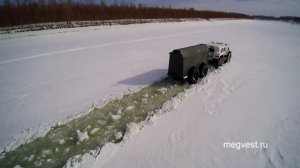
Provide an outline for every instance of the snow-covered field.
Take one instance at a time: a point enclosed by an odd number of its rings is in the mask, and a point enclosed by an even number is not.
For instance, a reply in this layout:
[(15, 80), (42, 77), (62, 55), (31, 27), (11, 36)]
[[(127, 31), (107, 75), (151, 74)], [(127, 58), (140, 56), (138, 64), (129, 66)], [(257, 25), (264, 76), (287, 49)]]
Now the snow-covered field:
[[(176, 110), (166, 114), (152, 124), (144, 128), (137, 134), (121, 145), (110, 145), (103, 149), (102, 154), (97, 160), (94, 167), (105, 167), (110, 168), (125, 167), (190, 167), (209, 167), (213, 168), (234, 167), (276, 167), (295, 168), (300, 167), (300, 82), (300, 59), (299, 55), (300, 33), (300, 27), (278, 22), (233, 21), (228, 23), (223, 22), (210, 29), (208, 33), (201, 33), (194, 36), (206, 40), (210, 38), (214, 40), (226, 41), (232, 46), (233, 54), (232, 62), (206, 77), (203, 81), (195, 86), (189, 93), (186, 98)], [(224, 148), (224, 142), (236, 143), (264, 143), (268, 145), (258, 149), (246, 148)]]
[(202, 31), (189, 26), (185, 31), (181, 30), (183, 26), (195, 24), (187, 22), (183, 24), (179, 23), (134, 25), (122, 26), (93, 27), (72, 29), (53, 30), (1, 35), (0, 46), (1, 55), (0, 60), (0, 76), (1, 80), (0, 87), (0, 111), (1, 115), (0, 122), (0, 146), (2, 147), (11, 142), (11, 138), (20, 139), (36, 133), (37, 130), (43, 130), (49, 124), (55, 123), (69, 116), (87, 111), (93, 104), (107, 99), (139, 86), (144, 86), (160, 79), (166, 75), (168, 63), (168, 52), (174, 48), (192, 44), (199, 43), (199, 39), (189, 40), (194, 34)]
[[(175, 110), (164, 115), (150, 125), (146, 125), (142, 130), (119, 145), (106, 145), (97, 159), (85, 160), (97, 167), (238, 167), (300, 167), (300, 88), (300, 56), (300, 26), (277, 22), (242, 20), (232, 20), (230, 21), (164, 23), (107, 27), (97, 27), (56, 30), (0, 35), (0, 56), (0, 147), (7, 146), (12, 139), (19, 140), (49, 126), (70, 116), (86, 111), (91, 105), (124, 93), (128, 90), (147, 85), (164, 77), (168, 67), (168, 52), (175, 48), (213, 41), (229, 42), (233, 53), (232, 61), (220, 69), (210, 73), (207, 77), (185, 93), (186, 97)], [(223, 147), (224, 142), (267, 142), (268, 147), (259, 149), (229, 149)]]

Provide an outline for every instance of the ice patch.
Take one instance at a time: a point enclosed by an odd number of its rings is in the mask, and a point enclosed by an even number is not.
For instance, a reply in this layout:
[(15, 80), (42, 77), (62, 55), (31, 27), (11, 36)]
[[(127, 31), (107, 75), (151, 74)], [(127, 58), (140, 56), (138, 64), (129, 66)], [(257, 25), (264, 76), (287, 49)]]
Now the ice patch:
[(65, 148), (64, 152), (67, 153), (70, 151), (70, 147), (66, 148)]
[(47, 156), (48, 155), (52, 153), (51, 150), (43, 150), (41, 156), (42, 158), (46, 158)]
[(113, 129), (115, 127), (113, 126), (107, 126), (107, 130), (109, 131)]
[(98, 130), (99, 132), (100, 128), (95, 128), (89, 132), (91, 133), (89, 134), (94, 135)]
[(30, 155), (30, 156), (27, 160), (30, 162), (34, 159), (35, 155)]
[[(97, 158), (97, 164), (99, 167), (103, 167), (103, 166), (118, 150), (120, 146), (119, 144), (109, 143), (107, 144), (102, 148), (100, 153), (98, 157)], [(67, 166), (66, 168), (68, 168)]]
[(123, 138), (122, 132), (116, 132), (118, 133), (114, 134), (115, 140), (118, 140), (116, 141), (121, 140), (122, 136)]
[(95, 158), (91, 155), (87, 153), (86, 153), (82, 155), (77, 155), (69, 159), (66, 164), (63, 168), (89, 168), (93, 167), (95, 160)]
[[(157, 109), (154, 113), (153, 111), (149, 112), (150, 116), (147, 117), (145, 121), (141, 121), (140, 123), (136, 123), (132, 122), (127, 124), (126, 127), (126, 131), (124, 135), (123, 140), (119, 143), (118, 144), (110, 143), (106, 144), (101, 150), (100, 154), (97, 158), (97, 166), (101, 167), (103, 165), (110, 160), (110, 159), (118, 150), (121, 146), (131, 139), (146, 125), (148, 125), (152, 123), (163, 114), (175, 109), (180, 105), (182, 101), (187, 95), (188, 94), (194, 91), (195, 89), (196, 88), (192, 89), (186, 89), (182, 92), (179, 93), (174, 97), (170, 100), (169, 100), (164, 103), (163, 104), (161, 109)], [(120, 137), (123, 135), (120, 131), (118, 136)], [(115, 133), (115, 139), (117, 137)]]
[(83, 132), (80, 132), (80, 130), (75, 131), (77, 132), (77, 138), (78, 142), (83, 142), (84, 140), (88, 140), (89, 138), (87, 131)]
[(132, 105), (133, 106), (128, 106), (125, 110), (127, 111), (132, 110), (136, 107)]
[(142, 103), (147, 103), (147, 98), (142, 98)]
[(143, 126), (142, 124), (132, 123), (130, 123), (126, 125), (126, 132), (124, 136), (124, 140), (126, 141), (127, 140), (133, 135), (140, 131)]
[(98, 120), (97, 122), (101, 125), (105, 125), (107, 122), (108, 121), (102, 120)]
[(5, 158), (6, 154), (7, 153), (3, 152), (0, 154), (0, 159), (1, 159)]
[(65, 142), (65, 140), (63, 139), (61, 139), (57, 142), (61, 145), (63, 145)]
[(17, 165), (12, 168), (24, 168), (20, 166), (21, 165)]
[(158, 91), (158, 92), (162, 94), (165, 94), (167, 90), (167, 88), (163, 87), (156, 90)]
[(89, 153), (91, 155), (95, 158), (100, 154), (101, 148), (102, 147), (98, 147), (94, 150), (90, 150)]
[(141, 129), (144, 126), (145, 122), (142, 122), (138, 124), (136, 123), (130, 123), (126, 125), (126, 132), (124, 136), (122, 141), (121, 142), (117, 144), (113, 143), (108, 143), (102, 148), (100, 153), (98, 157), (97, 158), (97, 166), (101, 167), (113, 156), (124, 143), (130, 140), (133, 136), (134, 135), (138, 133)]
[(111, 118), (115, 121), (120, 119), (121, 117), (121, 115), (112, 115)]
[(124, 109), (120, 108), (119, 108), (117, 112), (117, 114), (121, 115), (123, 111), (122, 110)]
[(37, 168), (38, 167), (42, 166), (42, 162), (39, 160), (38, 160), (34, 162), (34, 164)]

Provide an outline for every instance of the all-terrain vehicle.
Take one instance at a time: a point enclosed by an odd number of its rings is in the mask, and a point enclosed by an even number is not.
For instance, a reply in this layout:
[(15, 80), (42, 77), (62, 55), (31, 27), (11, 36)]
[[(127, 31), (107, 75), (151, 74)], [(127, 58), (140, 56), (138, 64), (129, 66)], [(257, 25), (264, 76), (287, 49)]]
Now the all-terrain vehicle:
[(197, 45), (184, 48), (178, 49), (176, 49), (169, 53), (170, 54), (169, 63), (168, 76), (173, 77), (171, 78), (179, 80), (183, 80), (187, 77), (189, 83), (191, 84), (195, 84), (198, 80), (199, 76), (201, 78), (207, 75), (208, 69), (208, 45), (204, 44), (201, 44)]
[(229, 62), (231, 58), (232, 53), (230, 49), (228, 44), (224, 43), (216, 42), (212, 42), (208, 44), (209, 52), (208, 61), (212, 64), (217, 68), (225, 63)]

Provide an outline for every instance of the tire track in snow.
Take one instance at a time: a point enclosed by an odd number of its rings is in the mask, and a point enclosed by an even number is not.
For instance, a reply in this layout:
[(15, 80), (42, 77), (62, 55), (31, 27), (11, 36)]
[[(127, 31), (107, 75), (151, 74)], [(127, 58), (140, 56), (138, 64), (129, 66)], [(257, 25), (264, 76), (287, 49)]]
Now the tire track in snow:
[(199, 31), (195, 31), (187, 33), (183, 33), (167, 35), (159, 36), (144, 38), (137, 39), (126, 41), (111, 42), (102, 44), (85, 47), (71, 48), (72, 49), (60, 50), (61, 51), (48, 52), (35, 55), (28, 56), (20, 58), (11, 59), (3, 61), (0, 62), (0, 66), (1, 65), (18, 62), (22, 61), (29, 60), (46, 57), (53, 56), (60, 54), (62, 54), (74, 52), (91, 49), (98, 48), (107, 47), (116, 45), (129, 44), (147, 41), (154, 40), (156, 40), (168, 38), (180, 36), (183, 36), (192, 34), (196, 34), (205, 31), (203, 30)]
[[(250, 80), (254, 80), (257, 75), (259, 75), (265, 71), (266, 67), (267, 66), (262, 66), (249, 72), (244, 72), (248, 74), (244, 75), (237, 79), (233, 81), (229, 81), (224, 78), (219, 78), (220, 73), (226, 74), (227, 73), (223, 71), (227, 69), (227, 64), (224, 65), (218, 69), (212, 69), (210, 70), (216, 72), (216, 74), (212, 75), (209, 80), (209, 85), (205, 86), (202, 98), (201, 99), (204, 106), (204, 112), (209, 113), (207, 114), (213, 115), (220, 111), (223, 101), (225, 100), (232, 94)], [(217, 93), (219, 93), (217, 98), (215, 98)]]
[(183, 138), (183, 136), (181, 132), (182, 131), (175, 130), (171, 130), (173, 131), (168, 132), (169, 141), (171, 145), (173, 151), (175, 151), (177, 144), (181, 142)]
[[(212, 115), (213, 115), (220, 110), (220, 106), (222, 105), (223, 100), (224, 100), (232, 93), (230, 92), (226, 92), (223, 90), (227, 87), (228, 83), (219, 78), (221, 71), (220, 69), (213, 69), (215, 70), (210, 70), (216, 73), (209, 77), (210, 78), (208, 82), (209, 83), (204, 89), (203, 95), (201, 99), (202, 102), (204, 106), (204, 112), (209, 114)], [(214, 97), (216, 97), (216, 93), (222, 93), (218, 95), (217, 99)], [(222, 69), (225, 67), (221, 67)]]
[[(220, 107), (222, 106), (223, 101), (229, 97), (233, 92), (241, 87), (243, 83), (241, 81), (237, 81), (233, 83), (229, 81), (225, 80), (221, 77), (222, 78), (219, 78), (221, 74), (226, 68), (228, 63), (217, 69), (212, 68), (210, 72), (216, 72), (212, 75), (211, 75), (209, 80), (208, 81), (209, 85), (204, 86), (203, 93), (203, 97), (202, 95), (201, 100), (204, 106), (204, 112), (213, 115), (220, 111)], [(218, 93), (218, 97), (216, 98), (217, 93)]]
[(260, 149), (260, 151), (253, 157), (257, 157), (261, 159), (262, 163), (263, 166), (264, 164), (264, 167), (277, 168), (285, 167), (289, 167), (289, 166), (285, 164), (285, 159), (278, 147), (274, 147), (273, 145), (273, 148), (267, 149)]

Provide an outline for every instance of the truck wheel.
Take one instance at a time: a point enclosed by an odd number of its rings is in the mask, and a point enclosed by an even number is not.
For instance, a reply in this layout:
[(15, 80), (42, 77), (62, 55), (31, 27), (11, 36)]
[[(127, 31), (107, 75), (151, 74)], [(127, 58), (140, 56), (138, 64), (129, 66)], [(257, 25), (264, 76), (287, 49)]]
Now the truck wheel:
[(225, 58), (223, 55), (221, 58), (220, 65), (218, 66), (222, 66), (224, 64)]
[(198, 80), (199, 76), (199, 72), (197, 68), (193, 67), (189, 70), (188, 76), (188, 80), (189, 84), (195, 84)]
[(228, 54), (227, 56), (222, 57), (224, 58), (223, 63), (224, 64), (228, 62), (228, 56), (229, 58)]
[(208, 68), (206, 64), (201, 64), (199, 67), (199, 77), (202, 78), (206, 76), (208, 71)]
[(229, 53), (227, 58), (227, 62), (229, 62), (231, 58), (231, 53)]
[(223, 65), (223, 56), (219, 57), (221, 58), (215, 60), (215, 68), (218, 68)]

